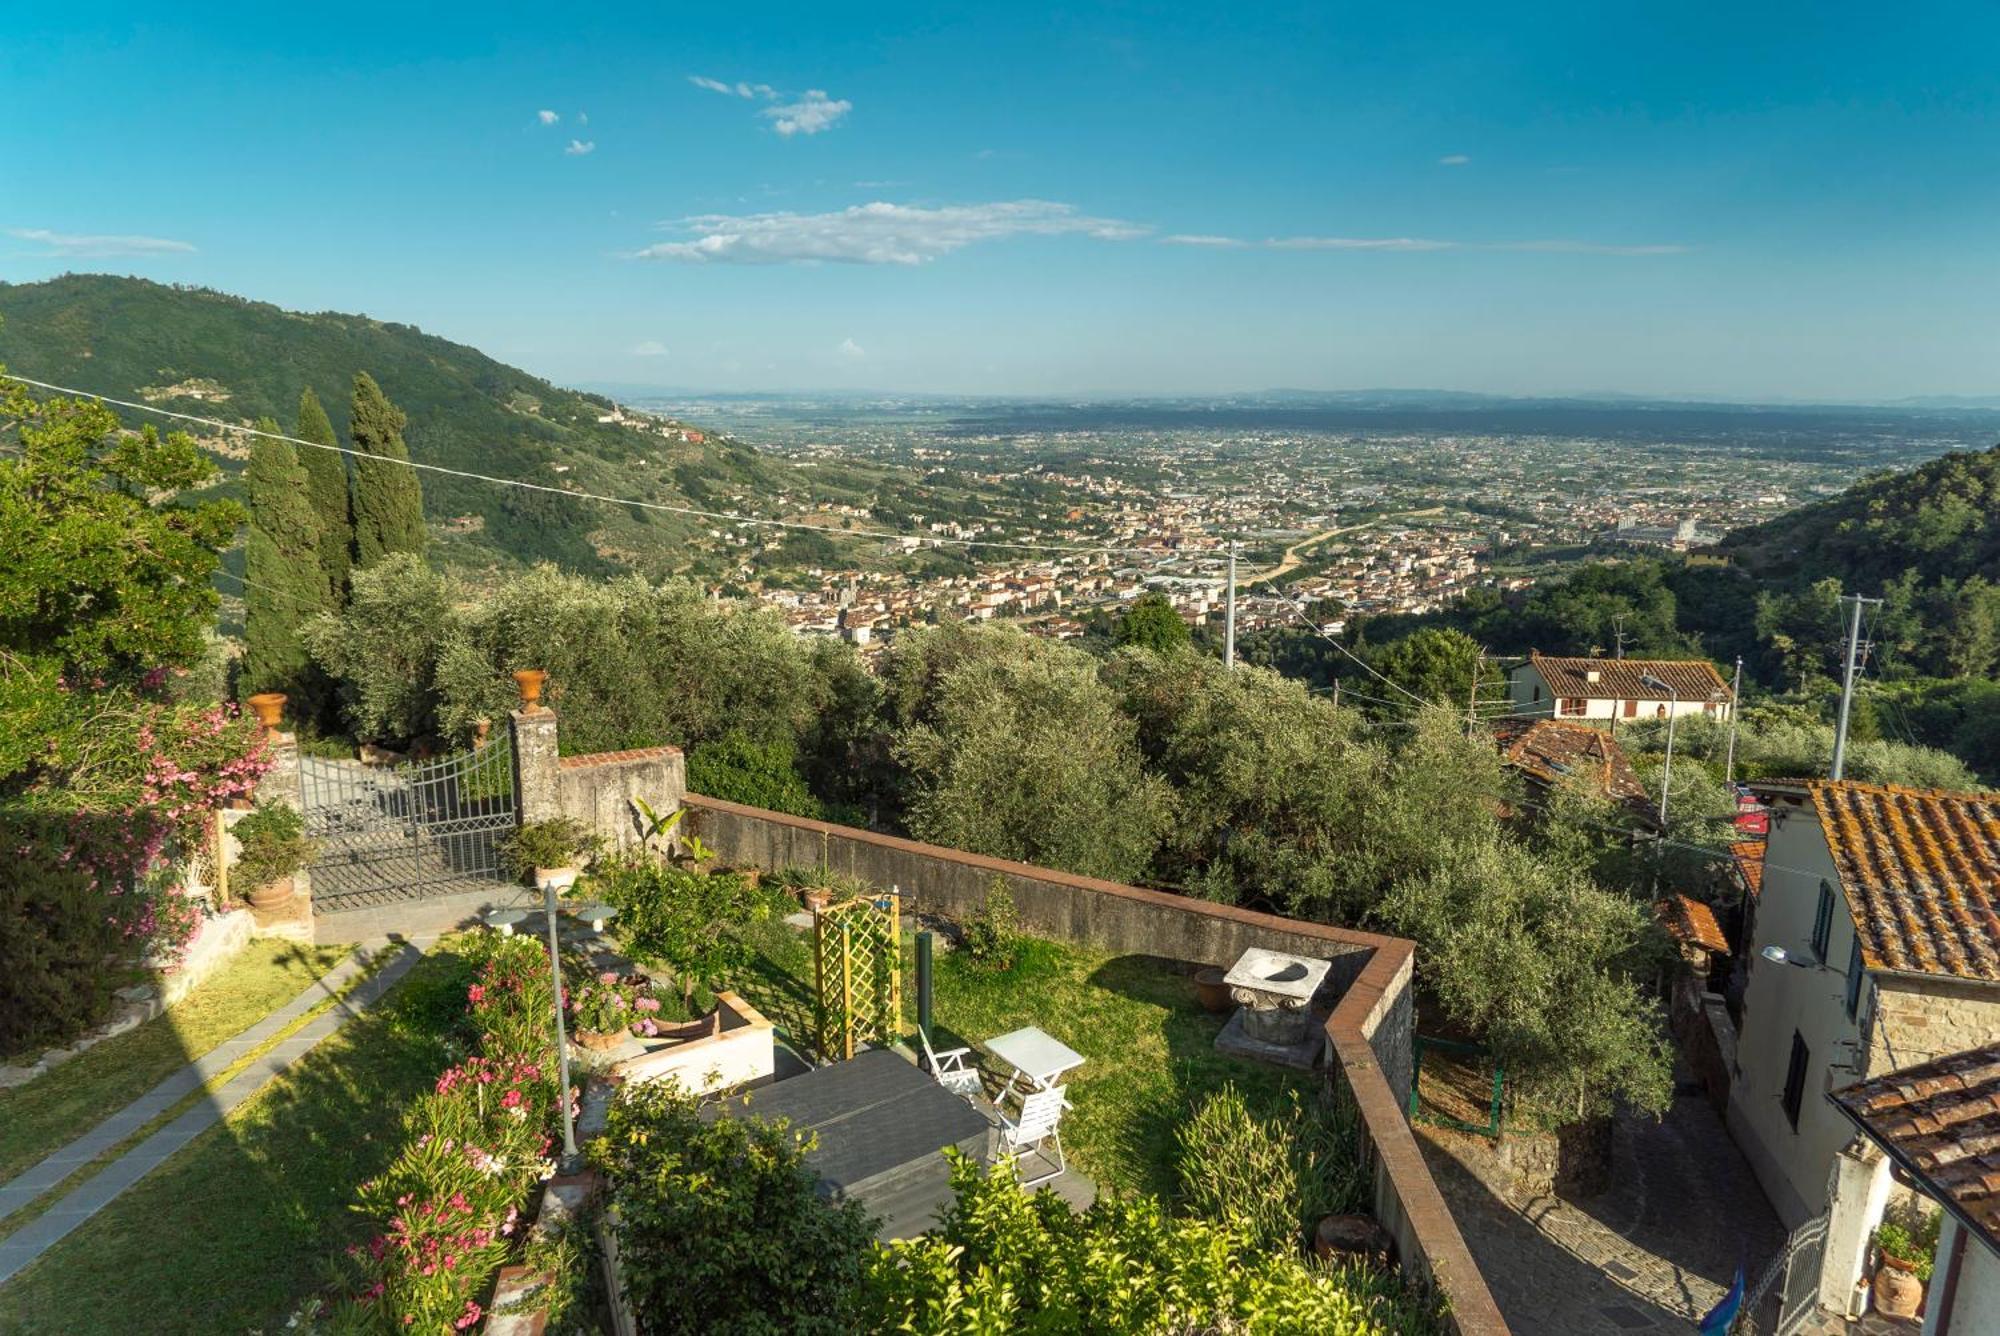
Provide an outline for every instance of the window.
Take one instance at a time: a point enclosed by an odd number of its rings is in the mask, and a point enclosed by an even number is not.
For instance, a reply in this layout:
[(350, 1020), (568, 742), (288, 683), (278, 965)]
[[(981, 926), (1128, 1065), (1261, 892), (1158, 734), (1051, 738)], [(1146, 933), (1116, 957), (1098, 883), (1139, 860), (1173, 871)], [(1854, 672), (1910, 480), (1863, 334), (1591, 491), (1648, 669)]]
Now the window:
[(1622, 713), (1625, 718), (1637, 718), (1639, 702), (1635, 699), (1628, 699), (1622, 702), (1623, 708)]
[(1823, 879), (1819, 884), (1819, 897), (1811, 940), (1811, 950), (1816, 960), (1822, 964), (1826, 963), (1829, 943), (1834, 901), (1833, 888)]
[(1558, 714), (1573, 716), (1584, 716), (1587, 706), (1586, 701), (1581, 698), (1563, 698), (1559, 704)]
[(1857, 1019), (1860, 995), (1864, 974), (1862, 950), (1857, 936), (1852, 942), (1846, 980), (1845, 1007), (1846, 1015), (1851, 1021)]
[(1784, 1111), (1793, 1130), (1797, 1131), (1809, 1058), (1809, 1050), (1801, 1035), (1795, 1030), (1793, 1037), (1788, 1068), (1782, 1100)]
[(1535, 683), (1532, 688), (1533, 692), (1532, 703), (1539, 703), (1542, 698), (1542, 691), (1539, 683)]

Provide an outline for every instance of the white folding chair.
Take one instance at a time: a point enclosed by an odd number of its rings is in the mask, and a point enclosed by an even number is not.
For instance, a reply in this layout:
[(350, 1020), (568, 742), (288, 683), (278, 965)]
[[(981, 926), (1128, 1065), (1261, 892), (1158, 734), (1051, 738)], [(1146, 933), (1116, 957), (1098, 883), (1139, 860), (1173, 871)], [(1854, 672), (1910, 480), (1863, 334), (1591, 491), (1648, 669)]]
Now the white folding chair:
[(1045, 1164), (1049, 1160), (1043, 1149), (1045, 1144), (1052, 1143), (1055, 1151), (1054, 1168), (1033, 1178), (1022, 1178), (1022, 1187), (1032, 1187), (1051, 1180), (1066, 1172), (1066, 1162), (1059, 1134), (1060, 1117), (1067, 1106), (1064, 1097), (1066, 1086), (1056, 1086), (1024, 1094), (1021, 1100), (1021, 1113), (1018, 1120), (1008, 1118), (1004, 1110), (1000, 1111), (1002, 1143), (1006, 1153), (1019, 1158), (1026, 1151), (1041, 1153)]
[(969, 1047), (956, 1048), (940, 1054), (933, 1050), (926, 1032), (919, 1026), (919, 1032), (927, 1067), (939, 1084), (948, 1091), (974, 1101), (983, 1091), (980, 1075), (976, 1069), (966, 1065), (972, 1051)]

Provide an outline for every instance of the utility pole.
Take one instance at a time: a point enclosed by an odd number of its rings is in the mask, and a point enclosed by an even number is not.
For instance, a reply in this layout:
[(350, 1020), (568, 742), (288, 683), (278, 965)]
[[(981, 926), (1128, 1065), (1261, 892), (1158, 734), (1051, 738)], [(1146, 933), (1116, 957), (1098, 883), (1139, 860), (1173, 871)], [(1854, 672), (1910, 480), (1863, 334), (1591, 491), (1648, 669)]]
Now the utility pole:
[(1332, 697), (1332, 705), (1335, 710), (1339, 710), (1340, 698), (1341, 681), (1337, 676), (1333, 684)]
[(1733, 769), (1740, 704), (1740, 691), (1743, 661), (1739, 655), (1736, 659), (1730, 698), (1730, 714), (1725, 766), (1725, 787), (1733, 787)]
[(1840, 602), (1853, 604), (1844, 667), (1842, 689), (1831, 767), (1830, 778), (1837, 781), (1843, 779), (1846, 742), (1848, 733), (1855, 676), (1860, 647), (1860, 631), (1863, 606), (1869, 604), (1880, 604), (1882, 599), (1867, 599), (1858, 595), (1842, 596)]
[(1472, 673), (1472, 680), (1469, 695), (1465, 727), (1465, 735), (1470, 738), (1477, 716), (1477, 702), (1480, 679), (1484, 658), (1483, 646), (1477, 655)]
[(1225, 640), (1224, 655), (1225, 667), (1233, 669), (1235, 660), (1236, 615), (1237, 553), (1237, 544), (1233, 539), (1230, 545), (1228, 561), (1227, 597), (1225, 616)]
[(1619, 614), (1614, 617), (1615, 648), (1614, 653), (1615, 659), (1622, 660), (1624, 656), (1625, 635), (1623, 631), (1624, 614)]

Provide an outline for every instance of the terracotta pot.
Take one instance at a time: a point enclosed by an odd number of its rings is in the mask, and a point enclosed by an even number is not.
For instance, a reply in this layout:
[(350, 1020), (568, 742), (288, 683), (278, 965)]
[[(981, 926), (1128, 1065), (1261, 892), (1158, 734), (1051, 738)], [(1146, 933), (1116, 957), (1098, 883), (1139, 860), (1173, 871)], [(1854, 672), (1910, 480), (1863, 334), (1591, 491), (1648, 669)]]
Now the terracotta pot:
[(546, 670), (534, 669), (516, 670), (512, 675), (519, 691), (522, 713), (533, 713), (540, 708), (539, 701), (548, 676)]
[(283, 709), (288, 697), (282, 692), (263, 692), (249, 696), (246, 703), (250, 706), (262, 728), (267, 732), (278, 732), (282, 724)]
[(1207, 1012), (1222, 1013), (1232, 1010), (1235, 1005), (1228, 988), (1223, 982), (1226, 971), (1217, 966), (1207, 966), (1197, 971), (1193, 978), (1198, 1002)]
[(601, 1032), (579, 1030), (574, 1037), (581, 1046), (592, 1051), (603, 1052), (615, 1049), (623, 1045), (630, 1036), (625, 1031)]
[(832, 889), (821, 887), (808, 887), (802, 891), (802, 901), (807, 911), (817, 913), (826, 909), (832, 903), (833, 895)]
[(475, 750), (482, 748), (487, 742), (491, 727), (491, 720), (483, 717), (475, 720), (473, 744)]
[(1924, 1286), (1905, 1262), (1885, 1256), (1873, 1279), (1873, 1294), (1876, 1308), (1885, 1315), (1904, 1318), (1916, 1316), (1922, 1304)]
[(295, 893), (294, 879), (289, 876), (251, 890), (248, 896), (249, 903), (254, 909), (267, 910), (281, 908), (290, 903)]

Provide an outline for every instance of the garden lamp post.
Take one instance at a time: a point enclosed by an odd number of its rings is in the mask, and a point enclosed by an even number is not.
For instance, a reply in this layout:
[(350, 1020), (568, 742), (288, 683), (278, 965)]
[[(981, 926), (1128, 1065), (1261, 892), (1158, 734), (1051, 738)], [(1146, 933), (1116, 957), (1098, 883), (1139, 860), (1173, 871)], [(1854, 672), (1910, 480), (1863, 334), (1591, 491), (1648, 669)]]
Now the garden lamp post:
[(1667, 735), (1662, 778), (1662, 789), (1659, 811), (1661, 832), (1664, 838), (1668, 824), (1668, 806), (1675, 725), (1678, 711), (1678, 692), (1671, 684), (1651, 673), (1644, 673), (1641, 678), (1643, 684), (1655, 690), (1665, 690), (1669, 695), (1671, 704), (1669, 709)]
[(562, 1173), (576, 1172), (580, 1156), (576, 1142), (570, 1092), (570, 1074), (563, 1009), (563, 984), (558, 933), (558, 894), (573, 885), (578, 874), (574, 869), (552, 869), (536, 877), (542, 888), (554, 988), (553, 996), (559, 1077), (558, 1098), (561, 1110), (563, 1134), (563, 1158), (558, 1167)]

